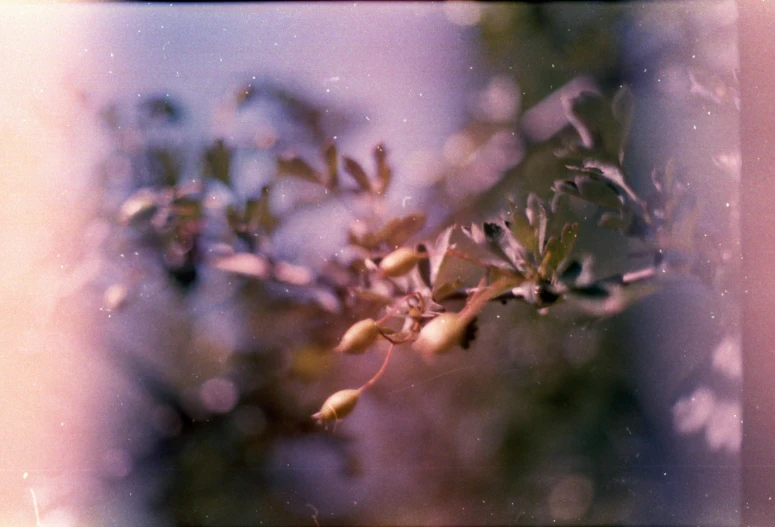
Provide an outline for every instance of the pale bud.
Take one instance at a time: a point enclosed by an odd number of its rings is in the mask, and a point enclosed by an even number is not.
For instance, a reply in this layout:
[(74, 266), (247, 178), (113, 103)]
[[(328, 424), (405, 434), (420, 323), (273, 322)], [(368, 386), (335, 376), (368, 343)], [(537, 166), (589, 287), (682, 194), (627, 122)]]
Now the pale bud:
[(311, 416), (319, 422), (328, 421), (337, 421), (342, 419), (352, 412), (358, 401), (361, 391), (356, 389), (346, 389), (337, 392), (330, 396), (323, 404), (320, 410)]
[(443, 313), (432, 320), (423, 327), (413, 345), (413, 349), (426, 355), (434, 355), (444, 353), (448, 351), (462, 342), (465, 331), (466, 325), (465, 321), (456, 313)]
[(370, 318), (359, 321), (348, 329), (343, 336), (335, 351), (343, 353), (354, 354), (360, 354), (365, 352), (375, 341), (379, 334), (379, 327), (373, 319)]
[(413, 250), (401, 247), (385, 256), (380, 262), (379, 267), (386, 276), (397, 277), (404, 275), (413, 269), (417, 263), (423, 259), (424, 255)]

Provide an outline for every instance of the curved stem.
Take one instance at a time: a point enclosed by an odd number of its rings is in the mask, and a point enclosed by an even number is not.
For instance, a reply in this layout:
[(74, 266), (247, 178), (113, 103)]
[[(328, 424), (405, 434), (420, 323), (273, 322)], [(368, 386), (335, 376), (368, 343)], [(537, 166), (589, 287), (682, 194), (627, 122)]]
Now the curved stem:
[(388, 350), (382, 366), (372, 378), (361, 386), (357, 391), (361, 393), (369, 388), (375, 384), (385, 371), (395, 345), (392, 341)]

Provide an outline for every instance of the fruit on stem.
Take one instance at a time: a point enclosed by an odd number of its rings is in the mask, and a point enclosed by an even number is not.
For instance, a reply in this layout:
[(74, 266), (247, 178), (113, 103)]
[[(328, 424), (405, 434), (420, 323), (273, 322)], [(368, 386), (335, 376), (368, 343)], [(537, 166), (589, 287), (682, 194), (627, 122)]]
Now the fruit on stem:
[(336, 352), (351, 354), (362, 354), (375, 342), (380, 333), (378, 324), (373, 319), (369, 318), (357, 322), (346, 331), (340, 342), (335, 349)]

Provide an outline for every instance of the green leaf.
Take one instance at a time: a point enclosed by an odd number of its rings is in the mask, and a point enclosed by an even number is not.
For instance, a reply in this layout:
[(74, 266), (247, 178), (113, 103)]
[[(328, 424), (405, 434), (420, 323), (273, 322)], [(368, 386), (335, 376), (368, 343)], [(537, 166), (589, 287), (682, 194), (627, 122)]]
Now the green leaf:
[(579, 227), (579, 223), (569, 223), (564, 226), (561, 235), (561, 242), (563, 249), (563, 255), (561, 260), (566, 258), (572, 251), (578, 237)]
[(362, 167), (354, 160), (346, 156), (343, 156), (344, 166), (345, 171), (353, 178), (363, 191), (369, 192), (373, 191), (368, 177)]
[(550, 280), (559, 266), (571, 252), (577, 238), (579, 227), (578, 223), (565, 224), (560, 238), (555, 237), (551, 237), (547, 243), (539, 270), (539, 275), (546, 280)]
[(392, 170), (386, 161), (387, 153), (384, 144), (380, 143), (374, 150), (374, 155), (377, 166), (377, 180), (378, 184), (377, 189), (378, 194), (383, 195), (386, 193), (392, 180)]
[(277, 158), (278, 166), (278, 175), (285, 176), (297, 177), (306, 181), (317, 184), (322, 184), (322, 179), (319, 173), (305, 161), (294, 154), (286, 154)]
[(546, 231), (548, 222), (548, 218), (546, 210), (540, 199), (532, 192), (528, 197), (526, 211), (526, 215), (535, 233), (537, 244), (537, 250), (533, 253), (537, 255), (543, 254), (544, 247), (546, 242)]
[(535, 231), (524, 214), (515, 206), (513, 202), (509, 202), (510, 210), (509, 220), (511, 233), (516, 241), (529, 252), (534, 254), (538, 254), (538, 242)]
[(561, 193), (577, 197), (580, 197), (580, 191), (575, 181), (575, 180), (568, 179), (566, 180), (557, 180), (553, 183), (552, 190), (556, 193)]
[(594, 159), (587, 159), (583, 161), (582, 167), (568, 167), (574, 168), (588, 174), (592, 174), (595, 177), (602, 177), (613, 183), (616, 187), (620, 189), (634, 202), (643, 205), (643, 203), (634, 191), (628, 185), (625, 180), (624, 174), (620, 168), (614, 164), (602, 162)]
[(613, 184), (602, 178), (594, 178), (588, 175), (579, 175), (574, 178), (575, 185), (578, 189), (581, 198), (597, 205), (617, 210), (622, 208), (623, 201), (617, 189)]
[(233, 150), (227, 145), (223, 139), (217, 139), (212, 146), (205, 151), (204, 158), (204, 173), (205, 177), (212, 177), (222, 182), (228, 186), (231, 186), (231, 165)]
[(543, 254), (543, 258), (539, 267), (538, 273), (540, 277), (547, 280), (550, 279), (560, 261), (562, 260), (562, 255), (563, 249), (561, 241), (556, 237), (550, 237), (546, 244)]

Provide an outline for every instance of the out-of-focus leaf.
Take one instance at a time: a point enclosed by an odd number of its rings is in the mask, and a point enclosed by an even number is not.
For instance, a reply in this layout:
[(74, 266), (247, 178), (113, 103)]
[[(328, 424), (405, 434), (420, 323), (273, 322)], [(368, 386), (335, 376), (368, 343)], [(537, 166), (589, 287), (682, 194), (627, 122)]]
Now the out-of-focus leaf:
[(205, 151), (204, 158), (204, 171), (205, 177), (212, 177), (222, 182), (228, 186), (231, 186), (231, 165), (233, 152), (232, 148), (228, 146), (221, 137), (215, 141), (213, 145)]
[(534, 254), (538, 254), (538, 240), (534, 229), (522, 211), (521, 211), (511, 202), (509, 202), (510, 210), (510, 230), (515, 240), (528, 251)]
[(381, 195), (385, 194), (389, 188), (392, 178), (392, 170), (386, 161), (387, 155), (386, 149), (384, 144), (380, 143), (374, 150), (374, 155), (377, 167), (377, 185), (376, 192)]
[(241, 220), (239, 212), (235, 209), (234, 205), (229, 204), (226, 210), (226, 216), (229, 227), (230, 230), (236, 232), (241, 228)]
[(157, 193), (153, 190), (149, 188), (141, 188), (124, 201), (119, 210), (119, 220), (125, 225), (150, 219), (156, 212), (159, 206), (159, 198)]
[(375, 237), (381, 242), (385, 242), (392, 248), (396, 248), (402, 245), (421, 230), (424, 227), (426, 219), (425, 215), (421, 213), (415, 213), (399, 218), (393, 219), (383, 226)]
[(581, 195), (580, 191), (575, 181), (576, 180), (556, 180), (553, 184), (552, 188), (555, 193), (562, 193), (578, 197)]
[(579, 175), (574, 178), (575, 184), (579, 191), (580, 197), (585, 200), (600, 206), (618, 210), (623, 207), (623, 202), (615, 186), (604, 179), (596, 179), (592, 177), (584, 175)]
[(305, 381), (311, 381), (318, 378), (329, 369), (333, 355), (329, 349), (315, 346), (308, 346), (295, 350), (291, 355), (291, 360), (288, 371), (290, 375)]
[(628, 129), (634, 109), (634, 97), (631, 90), (628, 85), (623, 85), (616, 93), (612, 101), (612, 109), (614, 117)]
[(296, 155), (290, 154), (280, 156), (277, 160), (278, 166), (278, 174), (282, 176), (288, 176), (297, 177), (309, 182), (317, 184), (322, 184), (322, 179), (319, 173), (305, 161)]
[(598, 93), (584, 92), (572, 101), (570, 111), (566, 110), (568, 119), (578, 132), (585, 149), (594, 151), (596, 156), (606, 163), (618, 163), (622, 148), (624, 137), (626, 131), (614, 115), (612, 104)]
[(182, 220), (199, 220), (202, 216), (202, 206), (200, 200), (188, 196), (185, 196), (174, 199), (172, 203), (172, 209), (175, 215)]
[(173, 186), (178, 182), (181, 171), (181, 161), (175, 154), (168, 149), (163, 147), (153, 147), (148, 150), (148, 159), (152, 173), (157, 176), (154, 180), (165, 186)]
[(359, 233), (355, 231), (352, 227), (348, 233), (348, 244), (358, 246), (370, 250), (376, 250), (379, 246), (379, 241), (373, 233), (365, 232), (367, 233)]
[(173, 103), (167, 97), (153, 97), (144, 101), (141, 106), (141, 110), (146, 117), (155, 120), (161, 120), (169, 122), (177, 122), (182, 116), (182, 111), (179, 106)]
[(652, 173), (652, 181), (657, 190), (661, 193), (667, 193), (672, 191), (675, 185), (676, 180), (675, 173), (675, 162), (673, 158), (668, 160), (668, 161), (663, 172), (660, 172), (655, 169)]
[(370, 192), (372, 191), (372, 187), (368, 177), (361, 165), (351, 158), (343, 155), (344, 167), (345, 171), (354, 179), (363, 191)]
[(174, 195), (177, 198), (189, 198), (202, 200), (201, 198), (203, 187), (201, 181), (189, 181), (183, 182), (175, 186)]
[(365, 232), (358, 227), (362, 224), (357, 224), (352, 227), (349, 234), (349, 243), (371, 250), (378, 249), (383, 243), (394, 249), (402, 245), (424, 227), (425, 221), (425, 215), (421, 213), (416, 213), (391, 220), (375, 233)]
[(699, 222), (699, 213), (698, 208), (694, 205), (689, 205), (683, 212), (671, 225), (669, 236), (669, 247), (672, 248), (684, 250), (691, 254), (695, 244), (695, 234), (697, 226)]
[(393, 302), (393, 298), (388, 296), (383, 295), (376, 292), (365, 289), (355, 288), (351, 288), (350, 293), (354, 296), (357, 301), (368, 304), (374, 307), (380, 308), (389, 305)]
[(209, 245), (207, 251), (209, 256), (213, 258), (227, 256), (235, 254), (234, 248), (230, 245), (225, 243), (214, 243)]
[(270, 198), (271, 186), (267, 185), (262, 188), (260, 197), (247, 200), (245, 210), (245, 229), (250, 233), (255, 233), (262, 231), (271, 234), (275, 229), (279, 222), (278, 218), (272, 214), (270, 207)]
[(261, 279), (265, 279), (270, 275), (271, 269), (271, 264), (264, 258), (254, 254), (248, 253), (237, 253), (232, 255), (218, 258), (211, 263), (212, 267), (228, 272)]
[(329, 141), (324, 150), (324, 155), (326, 162), (328, 172), (327, 187), (332, 190), (338, 188), (338, 154), (336, 146), (333, 141)]
[[(614, 183), (614, 185), (624, 191), (634, 203), (642, 204), (642, 201), (637, 195), (628, 185), (625, 180), (624, 174), (619, 167), (613, 164), (603, 162), (593, 159), (585, 159), (580, 171), (603, 177)], [(579, 167), (568, 167), (577, 169)]]
[(275, 264), (273, 269), (275, 279), (292, 285), (303, 286), (312, 283), (315, 277), (312, 271), (306, 267), (294, 265), (287, 262), (280, 261)]
[(620, 212), (606, 212), (601, 217), (598, 223), (598, 226), (615, 230), (626, 233), (631, 220), (627, 216)]
[(317, 305), (327, 312), (332, 313), (339, 313), (342, 308), (339, 298), (329, 290), (321, 287), (313, 287), (308, 290), (311, 297)]
[(243, 84), (237, 88), (234, 93), (234, 100), (238, 108), (240, 108), (249, 103), (255, 96), (257, 92), (255, 88), (252, 84)]
[(688, 69), (688, 74), (690, 82), (690, 88), (689, 93), (709, 101), (722, 105), (728, 104), (735, 106), (739, 111), (740, 105), (740, 96), (738, 87), (735, 79), (725, 79), (715, 73), (697, 68), (692, 67)]

